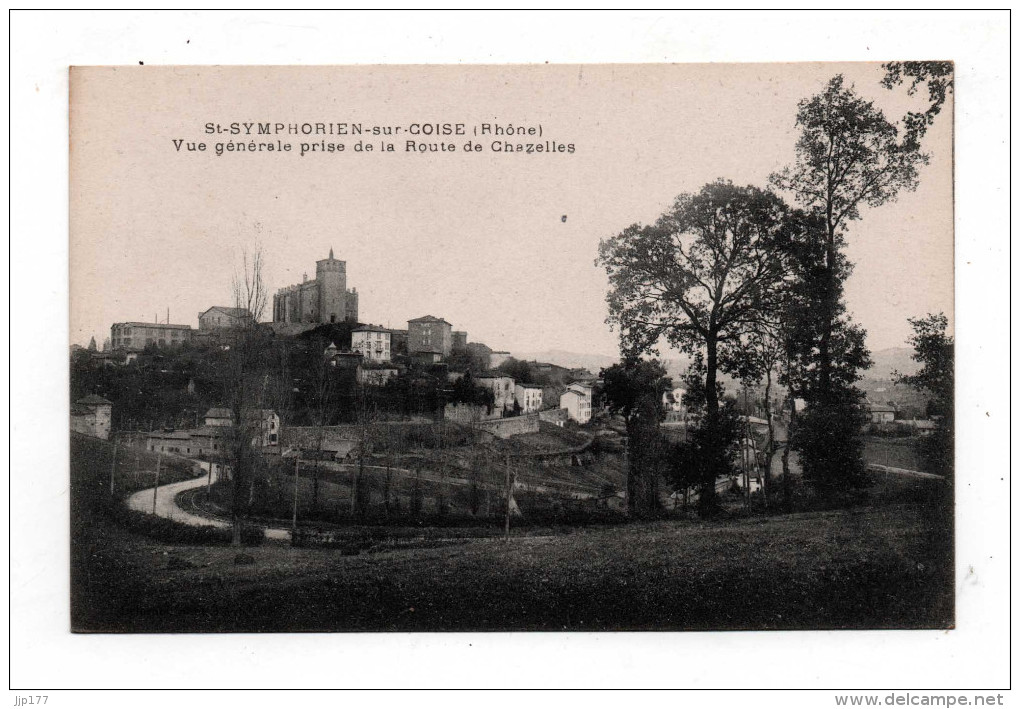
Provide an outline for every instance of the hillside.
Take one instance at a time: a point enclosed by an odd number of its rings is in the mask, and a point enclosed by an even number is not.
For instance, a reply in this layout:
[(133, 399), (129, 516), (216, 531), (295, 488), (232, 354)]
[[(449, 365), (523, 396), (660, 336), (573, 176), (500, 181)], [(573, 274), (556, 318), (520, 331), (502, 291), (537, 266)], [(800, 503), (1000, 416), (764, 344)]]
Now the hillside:
[(894, 371), (903, 374), (914, 374), (920, 366), (912, 359), (913, 349), (906, 347), (893, 347), (872, 352), (873, 366), (865, 373), (866, 377), (878, 379), (892, 379)]
[[(514, 358), (519, 360), (545, 362), (569, 368), (586, 368), (593, 373), (597, 374), (602, 369), (610, 366), (620, 361), (620, 357), (593, 353), (582, 353), (556, 349), (535, 352), (511, 352)], [(675, 381), (686, 369), (688, 365), (688, 359), (681, 357), (659, 358)]]

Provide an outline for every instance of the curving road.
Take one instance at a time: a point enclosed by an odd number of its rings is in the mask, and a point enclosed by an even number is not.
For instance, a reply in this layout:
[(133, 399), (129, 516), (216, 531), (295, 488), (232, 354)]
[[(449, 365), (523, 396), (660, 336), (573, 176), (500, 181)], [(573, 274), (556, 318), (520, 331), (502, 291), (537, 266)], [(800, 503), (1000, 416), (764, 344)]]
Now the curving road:
[[(159, 486), (156, 495), (155, 510), (153, 506), (154, 489), (150, 488), (132, 494), (126, 502), (130, 509), (159, 516), (192, 526), (210, 526), (229, 529), (232, 523), (222, 519), (197, 515), (182, 509), (177, 503), (177, 494), (206, 485), (207, 478), (204, 476), (193, 479)], [(265, 535), (267, 539), (290, 541), (291, 537), (290, 530), (281, 528), (266, 528)]]

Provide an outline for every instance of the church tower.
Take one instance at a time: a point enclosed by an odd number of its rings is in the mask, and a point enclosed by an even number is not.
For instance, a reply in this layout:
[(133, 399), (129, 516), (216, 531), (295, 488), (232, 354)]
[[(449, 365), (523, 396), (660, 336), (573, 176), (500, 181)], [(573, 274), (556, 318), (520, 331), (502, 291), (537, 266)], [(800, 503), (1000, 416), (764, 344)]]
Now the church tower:
[(316, 280), (318, 285), (319, 309), (319, 322), (326, 323), (342, 322), (345, 318), (346, 312), (346, 261), (335, 260), (332, 247), (327, 259), (316, 261)]

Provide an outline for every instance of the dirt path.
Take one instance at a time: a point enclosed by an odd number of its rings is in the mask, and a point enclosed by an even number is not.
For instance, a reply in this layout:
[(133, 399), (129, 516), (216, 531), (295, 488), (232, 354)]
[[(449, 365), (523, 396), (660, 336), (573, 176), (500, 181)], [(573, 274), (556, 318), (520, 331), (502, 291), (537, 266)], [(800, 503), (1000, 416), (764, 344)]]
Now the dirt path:
[[(159, 486), (155, 493), (155, 509), (153, 503), (155, 489), (151, 488), (136, 492), (128, 498), (127, 504), (130, 509), (159, 516), (192, 526), (212, 526), (220, 528), (231, 528), (231, 523), (226, 520), (194, 514), (181, 508), (177, 502), (177, 497), (180, 493), (206, 485), (206, 477), (200, 477), (195, 479)], [(267, 539), (290, 541), (291, 537), (290, 530), (283, 528), (266, 528), (265, 535)]]

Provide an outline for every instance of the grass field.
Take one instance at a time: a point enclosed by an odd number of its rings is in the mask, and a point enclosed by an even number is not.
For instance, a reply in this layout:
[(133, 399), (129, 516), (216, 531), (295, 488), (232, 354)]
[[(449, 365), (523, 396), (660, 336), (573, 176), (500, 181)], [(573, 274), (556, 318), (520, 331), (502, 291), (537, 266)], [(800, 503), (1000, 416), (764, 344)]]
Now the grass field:
[(72, 627), (79, 632), (321, 631), (392, 630), (659, 630), (952, 627), (954, 602), (951, 536), (932, 522), (928, 483), (884, 479), (870, 489), (860, 505), (846, 509), (702, 522), (692, 519), (609, 525), (538, 527), (517, 533), (509, 542), (435, 527), (403, 530), (401, 539), (358, 553), (336, 549), (311, 549), (274, 545), (246, 549), (161, 543), (121, 528), (104, 511), (109, 464), (103, 446), (90, 443), (72, 462)]
[(865, 436), (865, 459), (870, 463), (911, 470), (921, 470), (916, 452), (917, 438), (885, 438), (874, 436)]

